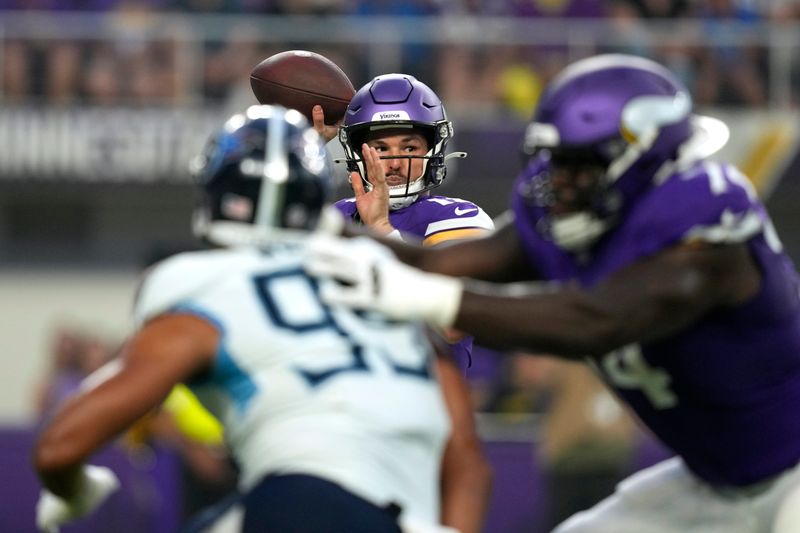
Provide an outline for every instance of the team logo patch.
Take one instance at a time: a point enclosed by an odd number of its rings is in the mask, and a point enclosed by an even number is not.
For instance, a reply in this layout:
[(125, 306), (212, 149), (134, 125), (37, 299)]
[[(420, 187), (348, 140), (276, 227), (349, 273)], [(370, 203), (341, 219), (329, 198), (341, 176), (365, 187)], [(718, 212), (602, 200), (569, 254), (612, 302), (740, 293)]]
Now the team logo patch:
[(403, 110), (390, 110), (388, 111), (383, 111), (375, 113), (372, 118), (372, 121), (383, 121), (406, 120), (411, 120), (407, 112)]

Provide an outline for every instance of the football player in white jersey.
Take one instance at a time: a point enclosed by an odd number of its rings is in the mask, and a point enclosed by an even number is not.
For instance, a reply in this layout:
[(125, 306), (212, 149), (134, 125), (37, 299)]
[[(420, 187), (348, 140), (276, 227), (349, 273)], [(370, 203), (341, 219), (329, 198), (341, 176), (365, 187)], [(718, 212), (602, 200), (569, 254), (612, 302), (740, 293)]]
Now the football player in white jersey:
[(298, 112), (270, 106), (254, 106), (228, 120), (222, 132), (213, 139), (196, 170), (205, 195), (194, 221), (195, 231), (220, 249), (180, 254), (157, 265), (142, 283), (135, 307), (136, 330), (114, 361), (88, 378), (82, 388), (44, 428), (34, 449), (33, 462), (44, 487), (37, 508), (37, 526), (49, 532), (96, 509), (120, 484), (110, 469), (85, 463), (93, 453), (158, 405), (177, 383), (186, 383), (224, 426), (227, 443), (241, 470), (244, 515), (242, 532), (353, 532), (448, 531), (440, 523), (440, 478), (442, 459), (451, 424), (430, 345), (419, 323), (389, 321), (379, 315), (358, 313), (320, 303), (318, 283), (302, 270), (307, 232), (316, 224), (330, 185), (330, 172), (321, 139)]

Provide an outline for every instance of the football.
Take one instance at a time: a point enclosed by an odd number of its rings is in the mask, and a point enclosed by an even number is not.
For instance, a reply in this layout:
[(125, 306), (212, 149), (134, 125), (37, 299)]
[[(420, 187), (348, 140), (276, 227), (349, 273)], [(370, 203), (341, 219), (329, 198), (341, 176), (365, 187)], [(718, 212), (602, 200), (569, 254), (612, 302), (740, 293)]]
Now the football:
[(347, 76), (333, 61), (317, 53), (301, 50), (293, 50), (279, 53), (269, 57), (261, 62), (252, 69), (250, 76), (251, 87), (256, 98), (262, 104), (276, 104), (299, 110), (313, 123), (312, 109), (315, 104), (321, 105), (324, 111), (326, 124), (333, 125), (343, 117), (347, 106), (355, 93), (355, 89)]

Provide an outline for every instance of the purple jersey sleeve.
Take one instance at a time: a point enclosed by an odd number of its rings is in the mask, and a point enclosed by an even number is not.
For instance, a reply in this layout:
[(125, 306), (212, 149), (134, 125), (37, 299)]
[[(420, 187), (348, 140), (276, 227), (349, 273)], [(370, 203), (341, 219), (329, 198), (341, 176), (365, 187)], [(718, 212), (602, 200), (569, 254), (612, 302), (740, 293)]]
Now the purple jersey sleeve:
[[(439, 196), (423, 196), (407, 207), (389, 213), (391, 225), (406, 236), (411, 236), (426, 246), (434, 246), (447, 241), (474, 238), (494, 229), (493, 221), (478, 205), (462, 199)], [(468, 336), (455, 343), (451, 343), (452, 354), (462, 368), (470, 367), (473, 342), (473, 337)], [(351, 198), (338, 201), (335, 205), (346, 217), (360, 223), (355, 200)]]
[(713, 484), (746, 485), (771, 476), (800, 461), (800, 426), (795, 419), (800, 407), (800, 307), (798, 275), (783, 251), (767, 214), (746, 179), (734, 167), (706, 162), (674, 175), (650, 190), (625, 216), (616, 227), (597, 244), (588, 260), (561, 251), (536, 230), (544, 215), (526, 196), (525, 177), (516, 183), (512, 201), (519, 235), (530, 260), (546, 280), (576, 280), (588, 288), (628, 264), (677, 244), (700, 241), (717, 244), (745, 243), (763, 274), (760, 292), (742, 307), (714, 309), (690, 328), (655, 342), (627, 346), (591, 361), (602, 377), (660, 439), (678, 453), (698, 476)]

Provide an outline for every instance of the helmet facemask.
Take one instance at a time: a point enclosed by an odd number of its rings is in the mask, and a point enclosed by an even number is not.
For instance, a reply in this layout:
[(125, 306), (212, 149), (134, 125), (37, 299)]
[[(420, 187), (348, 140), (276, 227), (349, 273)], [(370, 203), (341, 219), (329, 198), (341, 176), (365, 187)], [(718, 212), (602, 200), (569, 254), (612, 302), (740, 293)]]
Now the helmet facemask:
[[(340, 128), (339, 139), (344, 149), (349, 172), (358, 172), (365, 190), (369, 192), (372, 188), (366, 167), (363, 160), (362, 145), (365, 139), (369, 139), (373, 134), (382, 130), (391, 131), (408, 129), (423, 136), (429, 149), (422, 155), (394, 155), (380, 156), (380, 160), (399, 160), (407, 162), (405, 183), (389, 185), (389, 210), (396, 210), (407, 207), (417, 200), (420, 194), (439, 186), (443, 182), (446, 172), (444, 151), (452, 134), (452, 123), (448, 120), (441, 120), (432, 126), (416, 124), (412, 122), (394, 122), (390, 124), (369, 124), (354, 128)], [(413, 173), (413, 162), (422, 160), (421, 172)]]

